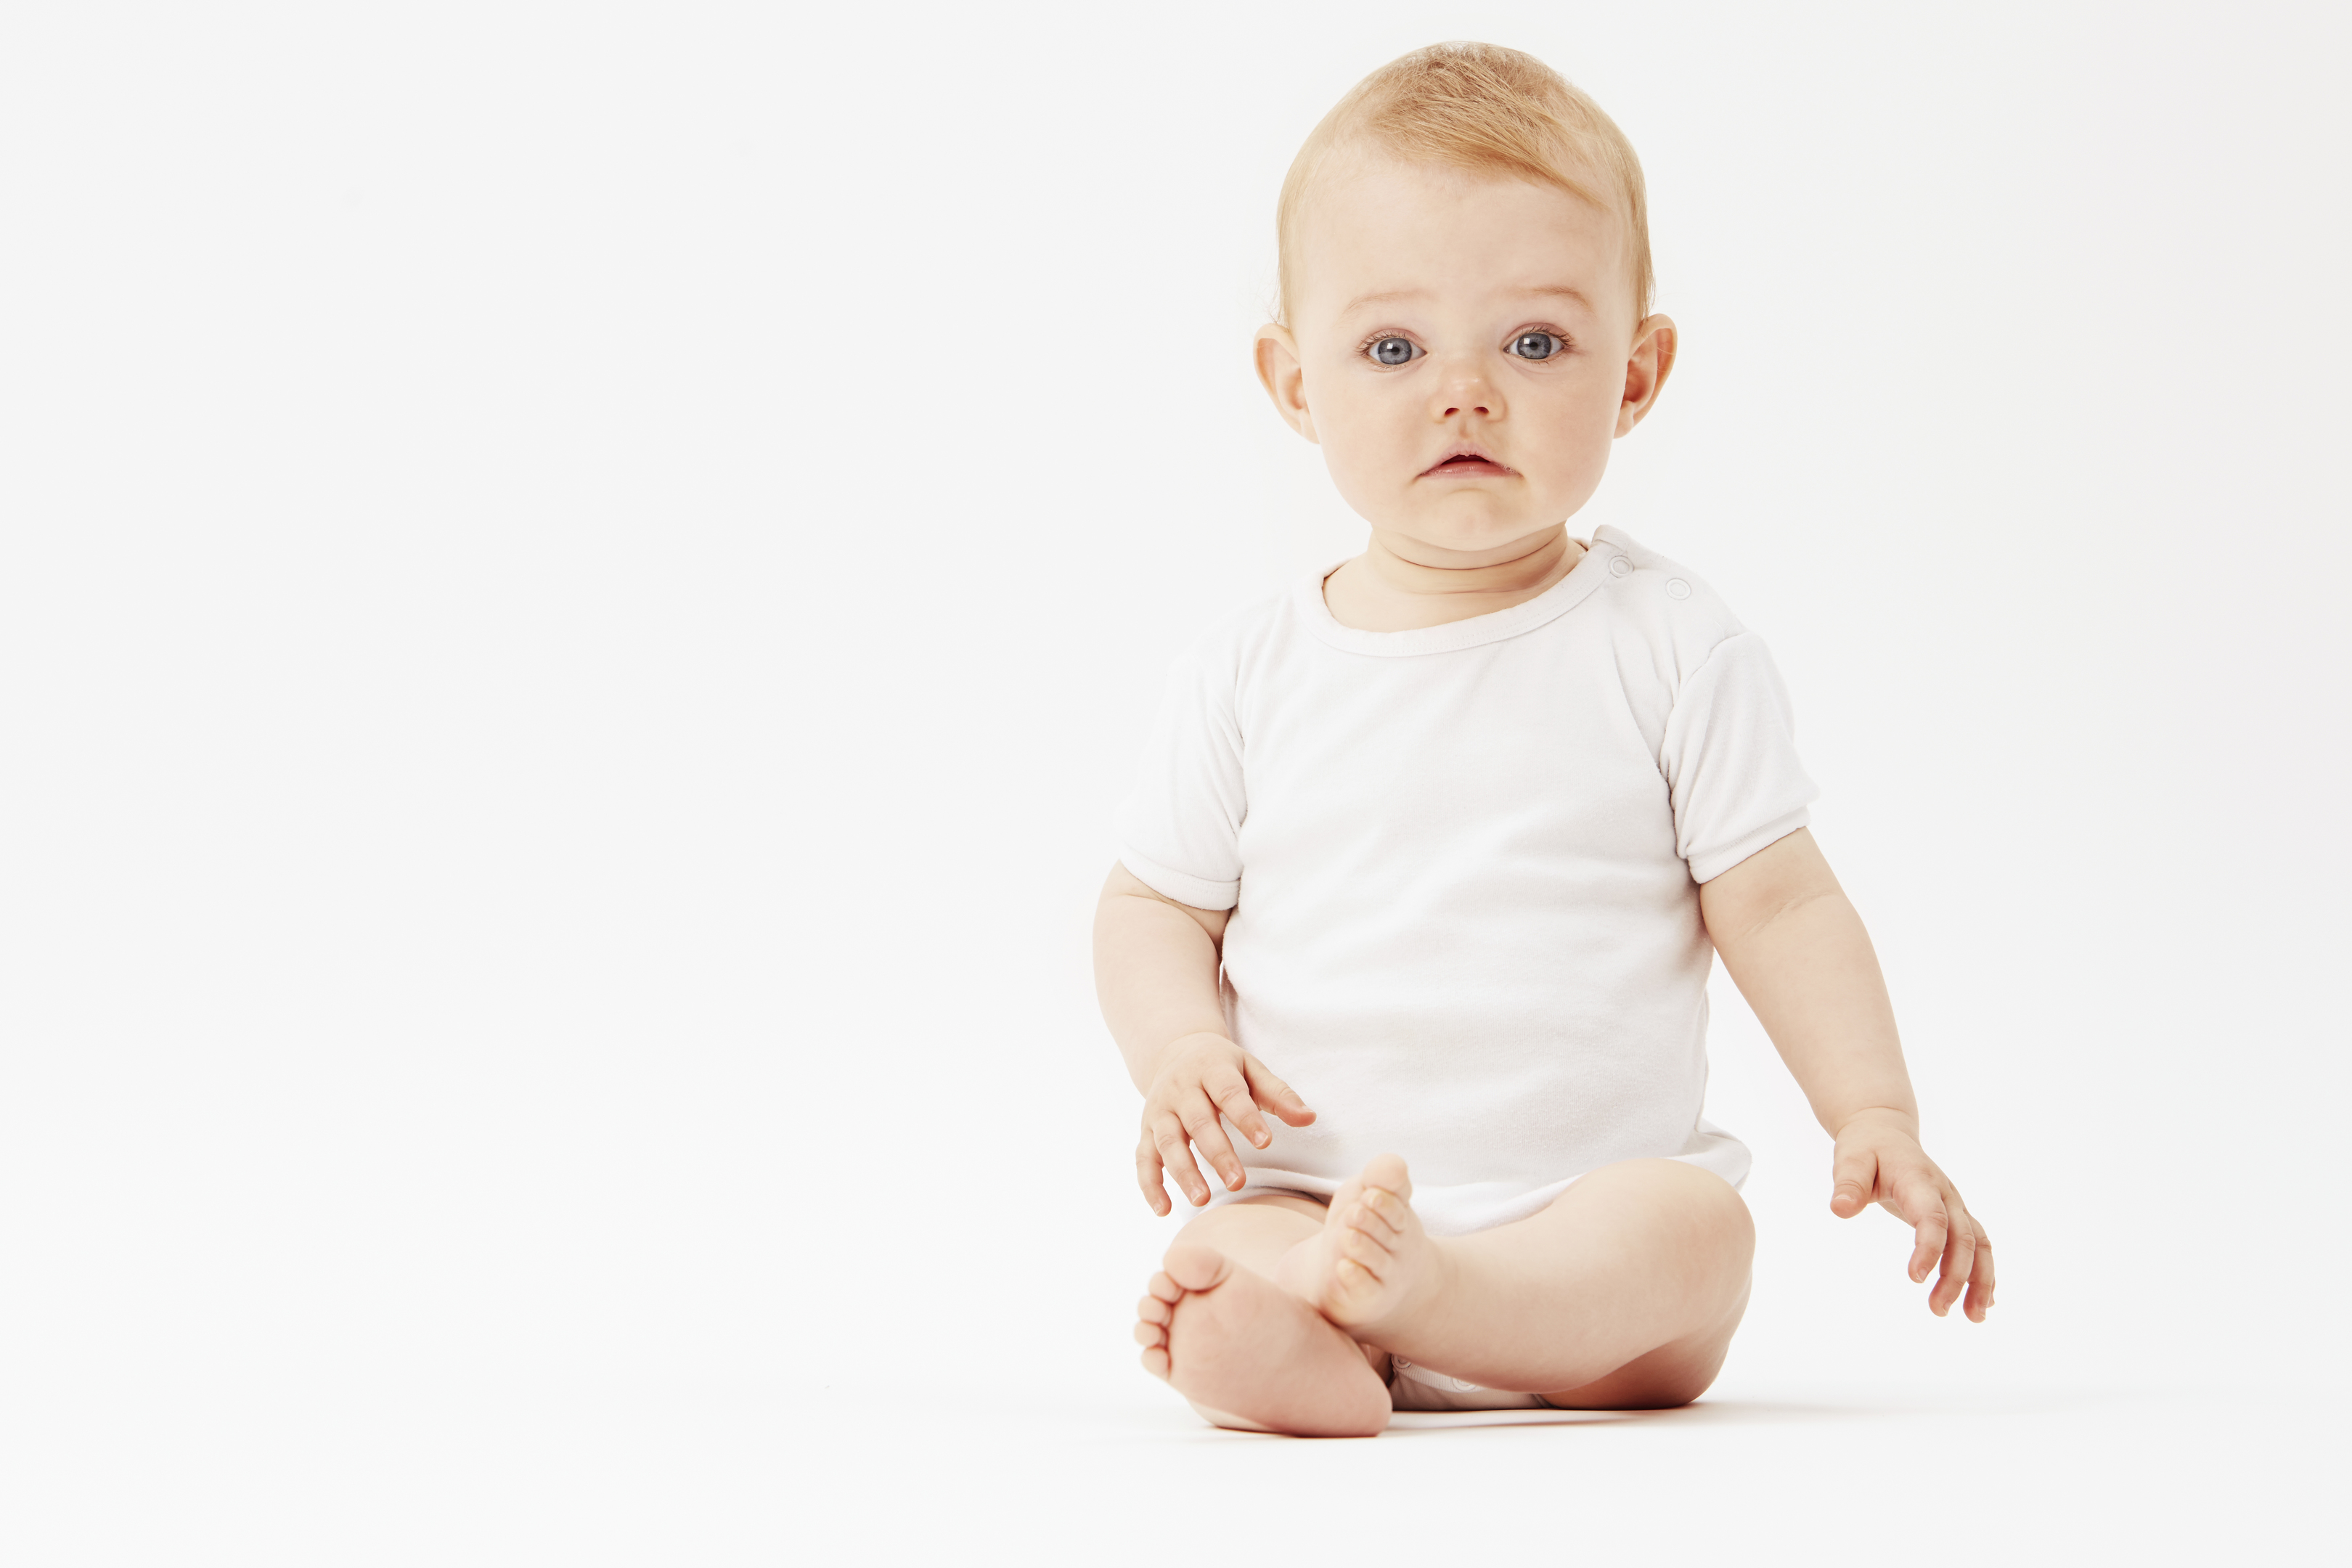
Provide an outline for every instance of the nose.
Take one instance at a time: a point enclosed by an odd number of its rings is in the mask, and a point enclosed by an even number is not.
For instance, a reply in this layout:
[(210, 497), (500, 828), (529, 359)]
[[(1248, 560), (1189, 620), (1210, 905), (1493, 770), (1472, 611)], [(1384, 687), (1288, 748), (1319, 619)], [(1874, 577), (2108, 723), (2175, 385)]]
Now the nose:
[(1486, 419), (1502, 418), (1505, 410), (1499, 390), (1488, 378), (1482, 365), (1475, 358), (1465, 356), (1449, 363), (1434, 385), (1431, 413), (1441, 422), (1472, 413)]

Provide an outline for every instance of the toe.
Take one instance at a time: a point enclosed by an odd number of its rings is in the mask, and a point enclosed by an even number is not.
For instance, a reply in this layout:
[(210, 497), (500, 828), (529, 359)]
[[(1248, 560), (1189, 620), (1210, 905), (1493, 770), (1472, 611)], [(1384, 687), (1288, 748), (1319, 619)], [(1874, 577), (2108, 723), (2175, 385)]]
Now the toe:
[(1332, 1320), (1344, 1325), (1364, 1321), (1381, 1310), (1387, 1290), (1379, 1268), (1352, 1258), (1341, 1258), (1333, 1265), (1327, 1290), (1318, 1306)]
[(1173, 1311), (1171, 1304), (1160, 1300), (1155, 1296), (1147, 1296), (1139, 1300), (1137, 1312), (1139, 1321), (1165, 1326), (1171, 1320)]
[(1205, 1247), (1181, 1243), (1171, 1247), (1163, 1258), (1164, 1277), (1186, 1291), (1200, 1291), (1213, 1289), (1223, 1281), (1231, 1266), (1225, 1255)]
[(1341, 1258), (1359, 1265), (1377, 1276), (1392, 1258), (1392, 1254), (1381, 1241), (1361, 1230), (1352, 1229), (1341, 1231), (1336, 1245)]
[(1392, 1241), (1400, 1234), (1398, 1225), (1391, 1221), (1382, 1211), (1382, 1199), (1389, 1205), (1397, 1201), (1387, 1194), (1368, 1193), (1363, 1200), (1351, 1207), (1345, 1220), (1347, 1227), (1383, 1242)]
[(1409, 1203), (1412, 1195), (1412, 1184), (1406, 1164), (1402, 1157), (1392, 1154), (1382, 1154), (1374, 1158), (1365, 1168), (1360, 1178), (1366, 1186), (1383, 1190)]
[(1375, 1189), (1367, 1192), (1362, 1207), (1375, 1215), (1393, 1231), (1402, 1234), (1412, 1212), (1407, 1200), (1391, 1192)]
[(1152, 1375), (1164, 1381), (1168, 1377), (1171, 1364), (1169, 1357), (1164, 1348), (1153, 1347), (1145, 1349), (1141, 1353), (1140, 1360), (1145, 1370)]
[(1151, 1296), (1171, 1306), (1182, 1297), (1183, 1289), (1163, 1271), (1154, 1275), (1146, 1287)]
[(1148, 1348), (1164, 1348), (1167, 1342), (1167, 1331), (1165, 1326), (1147, 1321), (1139, 1321), (1134, 1327), (1132, 1338), (1139, 1344)]
[(1326, 1212), (1326, 1224), (1335, 1221), (1358, 1201), (1365, 1188), (1362, 1174), (1350, 1178), (1335, 1192), (1328, 1202)]

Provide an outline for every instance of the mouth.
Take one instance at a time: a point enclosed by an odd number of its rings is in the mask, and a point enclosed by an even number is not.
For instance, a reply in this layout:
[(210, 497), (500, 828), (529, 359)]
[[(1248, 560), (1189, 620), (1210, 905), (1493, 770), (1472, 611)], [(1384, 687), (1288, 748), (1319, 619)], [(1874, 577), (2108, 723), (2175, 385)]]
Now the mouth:
[(1423, 472), (1423, 478), (1472, 477), (1509, 477), (1516, 471), (1487, 456), (1473, 446), (1462, 445), (1457, 447), (1444, 458)]

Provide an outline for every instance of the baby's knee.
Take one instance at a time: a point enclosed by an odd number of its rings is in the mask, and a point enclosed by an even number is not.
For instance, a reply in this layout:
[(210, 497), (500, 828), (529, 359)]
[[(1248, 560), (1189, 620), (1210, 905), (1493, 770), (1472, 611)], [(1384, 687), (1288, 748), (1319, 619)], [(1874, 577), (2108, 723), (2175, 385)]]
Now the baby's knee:
[(1743, 1258), (1752, 1256), (1755, 1236), (1752, 1215), (1736, 1188), (1716, 1173), (1679, 1162), (1672, 1162), (1685, 1173), (1685, 1185), (1696, 1211), (1712, 1234), (1726, 1244), (1736, 1247)]
[(1265, 1227), (1264, 1219), (1249, 1213), (1250, 1205), (1234, 1204), (1210, 1207), (1190, 1217), (1171, 1243), (1171, 1247), (1195, 1246), (1226, 1250), (1225, 1243)]
[(1742, 1268), (1752, 1259), (1755, 1237), (1753, 1218), (1737, 1190), (1717, 1174), (1686, 1162), (1668, 1158), (1631, 1161), (1598, 1173), (1586, 1180), (1615, 1174), (1627, 1183), (1638, 1185), (1659, 1220), (1673, 1225), (1692, 1247)]
[(1303, 1200), (1265, 1197), (1219, 1205), (1194, 1215), (1178, 1235), (1171, 1247), (1203, 1247), (1218, 1251), (1254, 1271), (1270, 1275), (1284, 1250), (1320, 1229), (1320, 1208)]

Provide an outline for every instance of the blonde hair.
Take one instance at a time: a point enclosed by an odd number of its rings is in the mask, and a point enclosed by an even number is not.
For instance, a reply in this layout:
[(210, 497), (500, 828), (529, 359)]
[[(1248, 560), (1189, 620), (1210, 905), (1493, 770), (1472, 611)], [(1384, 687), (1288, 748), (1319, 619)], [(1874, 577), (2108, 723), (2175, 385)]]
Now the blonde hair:
[(1277, 321), (1288, 321), (1294, 295), (1297, 228), (1313, 179), (1336, 152), (1366, 141), (1404, 160), (1549, 184), (1620, 217), (1622, 226), (1637, 322), (1648, 314), (1654, 285), (1647, 228), (1645, 187), (1639, 160), (1625, 135), (1591, 99), (1542, 62), (1521, 51), (1482, 43), (1454, 41), (1418, 49), (1376, 70), (1353, 88), (1311, 132), (1287, 173), (1277, 205), (1278, 276)]

